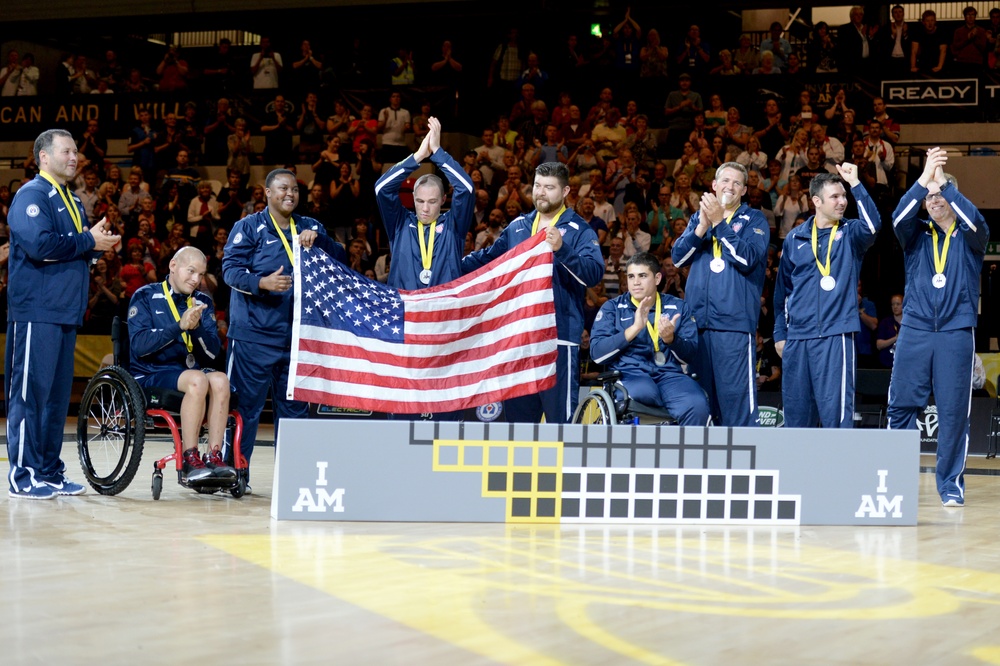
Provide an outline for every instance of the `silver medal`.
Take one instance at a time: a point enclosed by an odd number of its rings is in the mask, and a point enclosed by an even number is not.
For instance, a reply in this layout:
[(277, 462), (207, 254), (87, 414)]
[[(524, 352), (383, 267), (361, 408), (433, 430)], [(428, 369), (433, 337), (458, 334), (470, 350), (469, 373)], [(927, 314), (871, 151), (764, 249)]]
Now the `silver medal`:
[(823, 277), (820, 282), (821, 288), (825, 291), (832, 291), (836, 286), (836, 282), (833, 277), (828, 275)]
[(710, 269), (715, 273), (720, 273), (724, 270), (725, 266), (725, 261), (721, 258), (714, 258), (710, 263)]
[(941, 289), (946, 286), (947, 280), (946, 276), (942, 273), (936, 273), (932, 279), (932, 283), (934, 287), (938, 289)]
[(422, 283), (426, 285), (430, 284), (432, 273), (430, 269), (425, 269), (419, 274), (419, 278)]
[(193, 353), (189, 353), (186, 358), (186, 366), (193, 369), (196, 365), (196, 361), (195, 357)]
[(663, 352), (657, 351), (654, 357), (654, 363), (658, 366), (664, 366), (666, 362), (666, 357)]

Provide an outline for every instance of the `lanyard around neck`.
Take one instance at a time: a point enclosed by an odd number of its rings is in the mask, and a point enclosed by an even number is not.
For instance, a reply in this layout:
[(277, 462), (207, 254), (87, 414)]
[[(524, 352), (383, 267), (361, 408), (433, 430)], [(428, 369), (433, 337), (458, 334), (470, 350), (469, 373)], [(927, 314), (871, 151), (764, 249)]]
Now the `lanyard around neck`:
[(831, 259), (832, 245), (839, 226), (839, 221), (832, 227), (829, 238), (825, 265), (820, 262), (818, 250), (818, 236), (816, 223), (814, 220), (811, 235), (812, 249), (817, 266), (822, 276), (825, 277), (829, 276), (831, 272)]
[[(294, 266), (294, 258), (292, 250), (287, 240), (279, 227), (269, 209), (268, 213), (274, 227), (282, 243), (292, 265)], [(298, 234), (297, 233), (293, 217), (289, 216), (289, 221), (290, 227), (293, 237)]]
[[(717, 237), (713, 233), (713, 258), (721, 258), (722, 254), (722, 249)], [(732, 218), (738, 208), (738, 207), (726, 218), (726, 223), (730, 224)]]
[[(564, 204), (556, 214), (550, 226), (555, 226), (561, 216), (566, 209)], [(532, 236), (537, 232), (540, 218), (540, 213), (536, 212), (535, 218), (532, 227)]]
[(83, 233), (81, 216), (79, 211), (71, 197), (68, 196), (68, 192), (64, 186), (58, 184), (52, 176), (41, 169), (39, 173), (43, 178), (55, 187), (72, 219), (77, 232), (81, 234)]
[(951, 238), (958, 220), (954, 220), (947, 231), (943, 247), (939, 255), (938, 243), (937, 225), (932, 221), (930, 224), (933, 243), (933, 254), (935, 270), (937, 274), (943, 274), (945, 269)]
[[(647, 330), (652, 340), (654, 352), (659, 352), (659, 344), (660, 340), (659, 333), (659, 323), (662, 315), (661, 300), (661, 295), (657, 291), (656, 298), (656, 308), (655, 327), (647, 318), (646, 325)], [(630, 297), (632, 303), (638, 311), (640, 303), (636, 301), (634, 297)]]
[[(168, 287), (168, 281), (165, 279), (161, 286), (171, 312), (176, 322), (180, 322), (181, 317), (173, 300), (170, 289)], [(182, 331), (181, 335), (189, 354), (193, 352), (193, 343), (191, 339), (190, 333), (186, 331)], [(188, 308), (192, 307), (193, 303), (193, 298), (189, 295), (187, 301)]]
[[(431, 269), (436, 231), (437, 220), (432, 221), (426, 225), (418, 220), (417, 229), (418, 241), (421, 257), (422, 269), (427, 270)], [(430, 226), (429, 239), (425, 240), (424, 235), (424, 226)]]

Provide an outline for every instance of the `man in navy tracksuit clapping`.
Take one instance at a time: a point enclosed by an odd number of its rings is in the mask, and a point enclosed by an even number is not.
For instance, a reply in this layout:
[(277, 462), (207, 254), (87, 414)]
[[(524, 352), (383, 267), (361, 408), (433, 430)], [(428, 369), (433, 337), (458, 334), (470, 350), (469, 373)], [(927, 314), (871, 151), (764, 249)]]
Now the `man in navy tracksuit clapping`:
[(755, 339), (765, 275), (769, 228), (762, 213), (740, 202), (746, 192), (747, 172), (744, 166), (735, 162), (726, 162), (719, 167), (712, 185), (713, 192), (703, 195), (699, 211), (692, 215), (686, 230), (673, 246), (672, 257), (676, 267), (690, 266), (685, 298), (697, 322), (699, 332), (698, 359), (695, 365), (699, 383), (708, 395), (714, 424), (730, 426), (758, 426), (758, 412), (756, 400), (756, 373), (754, 365)]
[[(946, 150), (930, 148), (921, 176), (900, 201), (893, 215), (894, 232), (904, 250), (906, 278), (903, 318), (898, 336), (889, 394), (888, 416), (890, 429), (914, 429), (919, 410), (927, 405), (930, 392), (934, 394), (939, 419), (936, 475), (938, 492), (945, 507), (964, 506), (964, 469), (968, 446), (974, 354), (974, 328), (977, 322), (981, 270), (989, 234), (987, 223), (975, 206), (958, 191), (955, 179), (943, 171), (947, 158)], [(917, 218), (922, 200), (929, 214), (930, 222)]]
[(630, 396), (639, 402), (668, 410), (680, 425), (708, 426), (710, 413), (706, 396), (696, 381), (685, 374), (682, 365), (690, 362), (697, 356), (698, 332), (696, 323), (684, 301), (673, 296), (657, 293), (662, 278), (657, 257), (642, 251), (629, 259), (626, 270), (629, 292), (606, 302), (596, 316), (591, 335), (591, 356), (595, 362), (605, 364), (622, 373), (622, 381)]
[[(816, 427), (817, 421), (824, 427), (853, 428), (856, 361), (854, 335), (860, 331), (857, 300), (857, 287), (863, 254), (873, 245), (881, 225), (881, 219), (873, 201), (860, 183), (856, 165), (845, 163), (837, 167), (841, 177), (826, 173), (815, 176), (810, 184), (810, 195), (817, 211), (814, 216), (788, 234), (784, 242), (774, 294), (775, 346), (783, 361), (782, 393), (785, 422), (787, 427)], [(845, 181), (850, 187), (862, 219), (842, 219), (848, 203)]]

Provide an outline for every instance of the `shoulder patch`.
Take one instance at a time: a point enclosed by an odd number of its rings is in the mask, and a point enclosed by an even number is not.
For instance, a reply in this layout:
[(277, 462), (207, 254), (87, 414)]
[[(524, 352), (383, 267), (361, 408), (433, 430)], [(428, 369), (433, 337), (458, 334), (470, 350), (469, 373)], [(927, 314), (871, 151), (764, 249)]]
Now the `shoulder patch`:
[(233, 245), (241, 243), (243, 236), (241, 232), (238, 232), (235, 236), (233, 240)]
[(130, 319), (136, 315), (137, 313), (137, 306), (133, 306), (129, 309), (128, 314), (128, 318)]
[(26, 209), (26, 215), (30, 217), (37, 217), (40, 212), (40, 207), (36, 204), (29, 204)]
[(577, 230), (580, 228), (578, 224), (574, 222), (569, 222), (569, 226)]
[(603, 310), (600, 310), (597, 314), (595, 318), (595, 322), (601, 321), (603, 318)]
[(759, 235), (765, 235), (764, 231), (763, 230), (758, 228), (754, 228), (753, 232)]

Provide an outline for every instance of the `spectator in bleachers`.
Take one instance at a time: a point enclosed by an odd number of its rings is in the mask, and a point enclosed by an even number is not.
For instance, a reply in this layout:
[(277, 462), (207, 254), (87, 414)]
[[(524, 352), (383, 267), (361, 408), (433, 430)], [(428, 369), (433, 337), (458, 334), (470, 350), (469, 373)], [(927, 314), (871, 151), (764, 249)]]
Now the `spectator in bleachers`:
[(0, 71), (0, 96), (7, 97), (11, 97), (16, 96), (20, 83), (23, 70), (22, 63), (18, 51), (14, 49), (10, 49), (7, 54), (7, 64)]
[(877, 182), (882, 185), (888, 186), (889, 182), (888, 177), (894, 166), (894, 151), (890, 143), (882, 138), (882, 123), (874, 120), (869, 123), (868, 132), (865, 144), (865, 158), (875, 166)]
[(899, 141), (901, 128), (899, 124), (888, 115), (884, 99), (879, 96), (875, 96), (872, 102), (874, 115), (872, 120), (878, 120), (881, 124), (883, 139), (894, 145)]
[(188, 63), (181, 58), (178, 47), (170, 44), (165, 55), (156, 68), (156, 74), (160, 77), (157, 89), (161, 92), (174, 92), (181, 91), (187, 88), (187, 78), (189, 71)]
[(397, 55), (389, 61), (388, 70), (390, 77), (389, 83), (392, 87), (407, 86), (412, 86), (415, 82), (415, 66), (412, 50), (402, 45), (397, 51)]
[(836, 164), (842, 163), (845, 158), (845, 147), (837, 138), (828, 136), (825, 125), (817, 123), (812, 126), (811, 138), (814, 145), (819, 148), (823, 156), (823, 161), (825, 169), (831, 173), (836, 173)]
[(513, 104), (508, 118), (510, 126), (518, 127), (531, 117), (531, 106), (536, 100), (536, 92), (534, 84), (530, 83), (519, 84), (520, 94), (518, 101)]
[(875, 345), (878, 352), (878, 359), (881, 367), (892, 369), (894, 360), (896, 344), (903, 316), (903, 294), (893, 294), (890, 300), (891, 315), (881, 320), (878, 325), (875, 337)]
[(627, 136), (627, 132), (624, 126), (620, 124), (620, 114), (617, 108), (612, 107), (601, 122), (596, 125), (591, 133), (591, 139), (600, 158), (606, 160), (611, 158), (617, 153)]
[(504, 97), (507, 92), (513, 90), (519, 77), (524, 69), (523, 58), (518, 40), (519, 32), (517, 28), (511, 28), (507, 34), (506, 40), (495, 48), (488, 72), (487, 86), (493, 88), (496, 83), (507, 90), (501, 91), (500, 98)]
[(291, 90), (300, 97), (310, 92), (319, 91), (322, 80), (322, 74), (324, 67), (322, 61), (316, 57), (309, 40), (303, 40), (300, 44), (300, 51), (299, 58), (292, 63), (291, 78)]
[(123, 67), (118, 59), (117, 53), (110, 49), (105, 52), (105, 60), (98, 69), (97, 73), (99, 80), (105, 81), (111, 89), (117, 89), (124, 84), (127, 78)]
[(778, 229), (778, 238), (784, 240), (785, 236), (796, 226), (797, 221), (801, 215), (809, 213), (809, 199), (797, 174), (793, 174), (788, 177), (787, 191), (779, 195), (774, 207), (774, 213)]
[(334, 100), (334, 109), (332, 114), (327, 118), (326, 125), (326, 130), (329, 135), (334, 135), (338, 136), (342, 147), (350, 146), (350, 137), (348, 133), (351, 123), (355, 118), (344, 103), (342, 99), (339, 98)]
[(260, 50), (251, 57), (250, 66), (250, 73), (252, 77), (254, 90), (263, 90), (279, 88), (279, 76), (283, 66), (282, 56), (273, 50), (269, 36), (261, 36), (260, 41)]
[(351, 226), (356, 216), (357, 204), (360, 194), (360, 185), (358, 179), (353, 175), (351, 165), (345, 162), (340, 164), (340, 173), (338, 178), (330, 183), (330, 216), (334, 232), (333, 236), (342, 243), (347, 243), (347, 231)]
[(669, 93), (664, 106), (664, 112), (668, 122), (668, 131), (665, 149), (665, 157), (672, 158), (680, 154), (683, 146), (694, 126), (693, 118), (696, 113), (704, 108), (701, 96), (698, 92), (691, 90), (692, 80), (690, 75), (686, 72), (680, 75), (678, 79), (678, 89)]
[(956, 75), (978, 77), (983, 67), (989, 47), (989, 34), (985, 28), (980, 27), (976, 24), (977, 12), (973, 6), (967, 6), (963, 11), (964, 23), (954, 31), (951, 46), (951, 51), (954, 62)]
[(197, 185), (200, 180), (200, 175), (197, 169), (190, 165), (189, 154), (186, 149), (179, 149), (176, 153), (174, 166), (167, 171), (164, 183), (172, 182), (177, 183), (180, 202), (184, 208), (197, 194)]
[(761, 53), (760, 66), (751, 72), (754, 75), (774, 75), (781, 74), (781, 68), (776, 65), (774, 55), (769, 51), (765, 51)]
[(802, 190), (809, 192), (810, 182), (817, 176), (827, 171), (823, 159), (823, 151), (816, 145), (811, 144), (807, 149), (807, 157), (806, 164), (795, 173), (799, 178)]
[(302, 109), (295, 126), (300, 138), (297, 150), (299, 164), (310, 164), (314, 162), (323, 148), (323, 134), (325, 127), (325, 121), (321, 120), (321, 116), (318, 110), (318, 96), (313, 92), (309, 92), (306, 96), (301, 108)]
[(91, 269), (89, 297), (85, 324), (84, 329), (89, 332), (97, 334), (110, 334), (112, 320), (120, 311), (119, 305), (125, 294), (125, 284), (117, 274), (112, 274), (109, 270), (108, 263), (103, 258), (99, 258)]
[(891, 8), (891, 20), (884, 32), (883, 40), (887, 63), (886, 74), (891, 78), (908, 76), (911, 50), (911, 38), (908, 25), (904, 20), (905, 12), (903, 7), (897, 4)]
[(227, 169), (236, 170), (241, 173), (244, 183), (248, 181), (250, 172), (250, 164), (254, 152), (251, 140), (251, 134), (247, 122), (244, 118), (237, 118), (234, 123), (234, 131), (227, 139), (228, 156)]
[(813, 26), (813, 36), (807, 46), (807, 59), (810, 69), (815, 73), (833, 73), (838, 71), (837, 58), (838, 47), (829, 30), (828, 23), (820, 21)]
[(834, 135), (845, 147), (845, 151), (856, 142), (863, 140), (863, 135), (858, 130), (855, 121), (856, 115), (853, 109), (847, 108), (844, 113), (840, 123), (834, 127)]
[(378, 132), (378, 121), (372, 117), (373, 107), (369, 104), (364, 104), (361, 110), (361, 114), (360, 118), (353, 120), (350, 124), (348, 132), (352, 139), (352, 152), (356, 154), (359, 152), (361, 144), (367, 140), (372, 148), (376, 145), (376, 140)]
[(809, 134), (807, 130), (800, 128), (795, 131), (790, 142), (780, 149), (774, 158), (782, 164), (781, 180), (787, 180), (790, 174), (799, 170), (806, 162), (806, 152), (809, 141)]
[(86, 129), (77, 140), (79, 154), (86, 160), (86, 166), (91, 166), (100, 176), (104, 171), (104, 164), (107, 151), (107, 140), (99, 129), (99, 124), (97, 118), (88, 119)]
[(733, 61), (733, 57), (732, 52), (728, 49), (724, 49), (719, 52), (719, 64), (708, 72), (712, 75), (727, 76), (736, 76), (741, 74), (741, 70)]
[(726, 124), (717, 129), (717, 133), (724, 141), (726, 146), (735, 145), (742, 151), (746, 146), (750, 137), (754, 134), (752, 128), (740, 122), (740, 112), (738, 108), (734, 106), (728, 109)]
[(733, 55), (734, 64), (738, 67), (742, 74), (747, 75), (751, 74), (759, 65), (760, 59), (758, 50), (753, 47), (749, 34), (744, 33), (739, 36), (739, 45)]
[(71, 77), (74, 73), (74, 56), (70, 53), (63, 53), (58, 64), (55, 69), (55, 91), (58, 96), (63, 97), (72, 93), (73, 87)]
[[(250, 196), (248, 201), (244, 206), (244, 212), (240, 219), (256, 212), (255, 207), (258, 204), (262, 203), (266, 205), (265, 195), (263, 186), (259, 184), (254, 184), (250, 189)], [(329, 184), (328, 182), (326, 191), (329, 192)], [(337, 176), (339, 176), (339, 167), (337, 171)]]
[(671, 195), (670, 203), (671, 207), (679, 209), (682, 213), (686, 222), (694, 212), (699, 209), (699, 197), (691, 188), (692, 179), (687, 173), (680, 173), (675, 176), (675, 183), (674, 190)]
[(382, 136), (382, 159), (391, 163), (395, 163), (405, 158), (409, 153), (405, 140), (404, 134), (412, 131), (411, 116), (410, 112), (401, 106), (402, 97), (400, 91), (393, 91), (390, 95), (390, 102), (388, 106), (380, 110), (378, 117), (378, 131)]
[(536, 53), (532, 52), (528, 54), (526, 62), (526, 68), (521, 74), (518, 80), (521, 86), (530, 83), (534, 88), (536, 97), (544, 97), (546, 93), (549, 79), (549, 74), (541, 69), (539, 62), (539, 58)]
[(150, 197), (148, 184), (143, 181), (143, 170), (139, 167), (133, 166), (130, 170), (128, 175), (127, 184), (122, 190), (119, 195), (117, 203), (123, 217), (129, 217), (132, 213), (133, 208), (138, 204), (139, 200)]
[(121, 278), (125, 285), (125, 296), (129, 299), (137, 290), (143, 286), (157, 281), (156, 265), (146, 259), (146, 252), (143, 242), (139, 239), (132, 239), (127, 246), (129, 261), (121, 267)]
[(769, 35), (763, 39), (760, 45), (760, 51), (762, 60), (765, 52), (771, 52), (774, 60), (774, 65), (782, 71), (786, 68), (788, 55), (792, 52), (791, 46), (787, 39), (783, 38), (784, 28), (780, 22), (775, 21), (771, 23), (769, 30)]
[(93, 225), (100, 220), (94, 218), (95, 208), (99, 201), (99, 196), (98, 189), (99, 177), (93, 169), (89, 168), (83, 172), (84, 186), (74, 192), (83, 205), (89, 225)]
[(759, 173), (764, 173), (767, 168), (768, 155), (762, 150), (759, 139), (755, 135), (751, 135), (746, 143), (746, 148), (737, 157), (736, 161), (744, 166), (748, 171), (755, 171)]
[(911, 45), (910, 64), (910, 72), (915, 73), (919, 72), (925, 74), (934, 75), (943, 71), (947, 63), (948, 46), (951, 41), (942, 29), (937, 24), (936, 13), (929, 9), (923, 12), (921, 21), (922, 29), (913, 36)]
[(73, 72), (70, 77), (70, 81), (73, 94), (89, 94), (96, 85), (97, 81), (97, 76), (88, 66), (86, 56), (82, 55), (77, 55), (73, 61)]
[(140, 69), (134, 67), (129, 70), (128, 78), (121, 84), (117, 90), (122, 93), (135, 95), (138, 94), (146, 94), (149, 90), (142, 76)]
[(155, 173), (155, 146), (159, 133), (152, 128), (151, 121), (151, 114), (147, 108), (141, 108), (138, 113), (138, 125), (132, 129), (126, 150), (132, 154), (132, 165), (139, 167), (145, 172), (151, 175)]
[(160, 189), (156, 203), (156, 219), (155, 232), (158, 238), (165, 239), (174, 225), (179, 225), (183, 230), (190, 200), (182, 200), (179, 191), (178, 183), (168, 180)]
[(668, 62), (669, 52), (667, 47), (662, 45), (658, 31), (651, 28), (647, 33), (646, 45), (642, 47), (639, 54), (640, 62), (640, 69), (639, 74), (640, 78), (657, 80), (666, 78), (669, 70)]
[(598, 102), (587, 112), (586, 125), (591, 130), (599, 124), (604, 121), (608, 113), (615, 107), (613, 103), (613, 93), (611, 87), (605, 87), (600, 90)]
[(289, 113), (291, 106), (283, 95), (279, 94), (265, 107), (266, 119), (259, 129), (265, 140), (263, 155), (264, 165), (271, 165), (284, 164), (291, 161), (293, 150), (293, 137), (295, 129), (295, 123)]
[(234, 169), (227, 169), (227, 183), (220, 191), (216, 197), (218, 217), (213, 223), (213, 228), (219, 224), (231, 229), (236, 222), (243, 217), (244, 207), (250, 198), (248, 190), (242, 185), (242, 174)]
[(636, 163), (652, 169), (656, 162), (658, 141), (655, 135), (648, 129), (649, 121), (645, 114), (638, 114), (635, 119), (635, 131), (628, 135), (623, 145), (632, 153)]
[(877, 33), (878, 26), (868, 26), (864, 24), (864, 8), (860, 6), (853, 6), (850, 11), (850, 22), (839, 27), (837, 34), (838, 38), (839, 50), (837, 58), (838, 70), (851, 75), (869, 71), (877, 59), (873, 39)]
[(207, 60), (206, 66), (203, 71), (204, 83), (204, 88), (209, 94), (221, 92), (227, 94), (231, 94), (236, 83), (236, 71), (237, 67), (231, 50), (232, 44), (228, 38), (221, 38), (212, 54)]
[(228, 155), (228, 137), (236, 130), (228, 98), (219, 98), (215, 105), (215, 109), (206, 125), (203, 132), (205, 145), (204, 156), (204, 164), (209, 165), (225, 165)]
[(151, 180), (155, 182), (156, 175), (174, 166), (176, 162), (176, 156), (181, 148), (182, 137), (177, 125), (177, 120), (174, 113), (166, 113), (163, 122), (163, 130), (158, 133), (153, 145), (154, 161), (154, 169), (149, 174)]
[(676, 50), (675, 62), (680, 72), (696, 77), (700, 82), (708, 71), (711, 60), (711, 49), (708, 43), (702, 40), (699, 25), (691, 24), (683, 40)]

